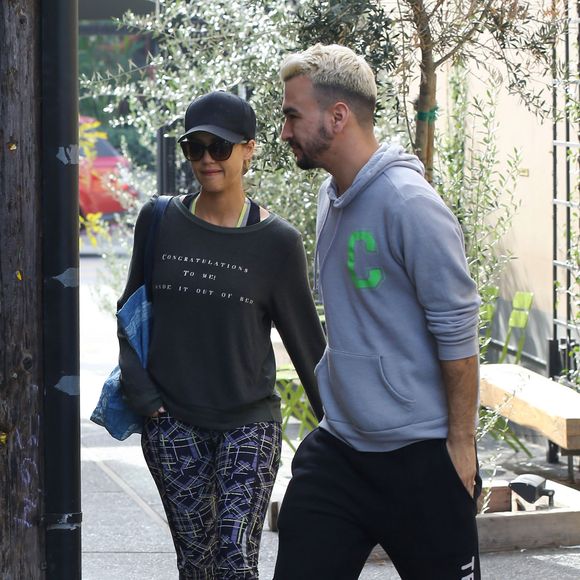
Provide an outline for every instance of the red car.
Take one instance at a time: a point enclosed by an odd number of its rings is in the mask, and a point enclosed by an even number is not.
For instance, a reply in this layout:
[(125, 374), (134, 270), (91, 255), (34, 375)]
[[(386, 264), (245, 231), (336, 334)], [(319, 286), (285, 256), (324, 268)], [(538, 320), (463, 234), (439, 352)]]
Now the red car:
[[(105, 219), (110, 219), (116, 214), (122, 213), (127, 210), (123, 203), (123, 198), (128, 194), (136, 198), (137, 192), (126, 184), (120, 182), (119, 177), (120, 169), (129, 167), (129, 161), (113, 147), (106, 138), (106, 134), (98, 130), (98, 121), (89, 117), (80, 116), (79, 121), (81, 128), (79, 174), (79, 203), (81, 215), (85, 216), (91, 213), (101, 213)], [(83, 134), (87, 135), (93, 133), (93, 137), (89, 139), (83, 138)]]

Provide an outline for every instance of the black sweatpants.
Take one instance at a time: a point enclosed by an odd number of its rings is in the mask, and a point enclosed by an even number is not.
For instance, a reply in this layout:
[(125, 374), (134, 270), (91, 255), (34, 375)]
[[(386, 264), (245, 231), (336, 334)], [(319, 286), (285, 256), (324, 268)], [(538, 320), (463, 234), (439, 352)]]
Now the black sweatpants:
[[(279, 549), (274, 580), (352, 580), (357, 579), (373, 547), (380, 544), (388, 554), (403, 580), (480, 580), (480, 572), (477, 531), (475, 519), (476, 503), (464, 487), (452, 463), (443, 439), (422, 441), (391, 452), (379, 453), (358, 452), (319, 427), (301, 443), (292, 464), (292, 479), (286, 492), (279, 516)], [(481, 482), (478, 476), (476, 497), (480, 494)]]

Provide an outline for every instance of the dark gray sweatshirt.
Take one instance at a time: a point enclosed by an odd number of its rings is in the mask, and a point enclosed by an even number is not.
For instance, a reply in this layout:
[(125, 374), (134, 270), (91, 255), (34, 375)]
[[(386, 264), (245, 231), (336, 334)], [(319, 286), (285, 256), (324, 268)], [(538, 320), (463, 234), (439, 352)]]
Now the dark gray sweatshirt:
[[(191, 425), (208, 429), (225, 430), (258, 421), (280, 421), (280, 400), (274, 391), (276, 368), (270, 336), (272, 322), (276, 325), (317, 416), (322, 418), (322, 410), (313, 369), (324, 351), (325, 341), (309, 288), (304, 250), (299, 231), (274, 214), (257, 224), (241, 228), (222, 228), (195, 218), (177, 197), (169, 204), (161, 224), (154, 256), (153, 283), (153, 324), (147, 370), (142, 369), (135, 353), (120, 332), (120, 363), (123, 388), (130, 405), (141, 414), (150, 415), (162, 405), (175, 417)], [(133, 254), (126, 288), (118, 304), (119, 308), (143, 280), (143, 260), (144, 242), (152, 214), (152, 204), (147, 204), (140, 213), (136, 226)]]

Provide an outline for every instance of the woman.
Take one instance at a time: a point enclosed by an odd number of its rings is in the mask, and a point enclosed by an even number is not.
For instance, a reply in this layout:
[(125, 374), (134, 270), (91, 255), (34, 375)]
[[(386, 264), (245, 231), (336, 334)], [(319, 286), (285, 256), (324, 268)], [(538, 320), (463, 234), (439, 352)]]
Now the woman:
[[(272, 321), (277, 327), (318, 418), (323, 417), (313, 369), (322, 355), (325, 343), (308, 284), (304, 251), (300, 234), (285, 221), (256, 204), (245, 195), (242, 177), (248, 168), (255, 148), (256, 118), (249, 104), (235, 95), (219, 91), (198, 98), (189, 105), (185, 117), (185, 133), (178, 139), (201, 187), (200, 193), (173, 198), (161, 221), (154, 258), (152, 287), (153, 323), (147, 370), (143, 369), (123, 335), (119, 333), (123, 389), (130, 406), (146, 417), (141, 443), (147, 463), (160, 492), (176, 548), (180, 579), (258, 578), (257, 563), (261, 531), (279, 463), (281, 440), (280, 401), (274, 391), (276, 368), (270, 336)], [(143, 281), (143, 245), (153, 210), (153, 201), (144, 207), (137, 221), (129, 278), (119, 307)]]

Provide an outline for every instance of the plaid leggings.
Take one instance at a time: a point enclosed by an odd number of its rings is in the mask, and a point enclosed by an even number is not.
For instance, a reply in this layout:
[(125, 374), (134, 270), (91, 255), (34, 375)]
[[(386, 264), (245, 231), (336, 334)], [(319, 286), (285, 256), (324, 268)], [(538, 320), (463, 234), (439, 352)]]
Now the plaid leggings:
[(156, 418), (148, 418), (143, 429), (142, 444), (145, 459), (161, 496), (176, 550), (180, 580), (249, 580), (258, 578), (258, 552), (263, 524), (279, 464), (281, 444), (281, 425), (274, 422), (255, 423), (224, 432), (191, 427), (164, 413)]

